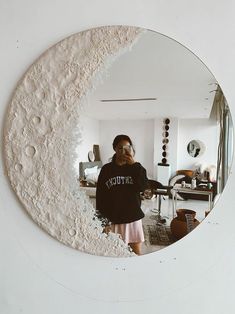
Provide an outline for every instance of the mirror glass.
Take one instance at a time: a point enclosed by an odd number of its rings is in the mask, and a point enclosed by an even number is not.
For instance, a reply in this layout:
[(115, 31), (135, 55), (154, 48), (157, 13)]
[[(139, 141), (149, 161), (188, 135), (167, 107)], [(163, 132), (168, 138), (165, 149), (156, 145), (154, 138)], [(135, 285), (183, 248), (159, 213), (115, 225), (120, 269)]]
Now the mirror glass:
[(190, 156), (196, 158), (196, 157), (200, 157), (205, 151), (205, 147), (204, 143), (198, 140), (193, 140), (189, 142), (187, 146), (187, 151)]
[[(37, 224), (52, 236), (64, 244), (87, 253), (99, 255), (126, 257), (149, 253), (163, 248), (184, 237), (202, 222), (213, 208), (224, 188), (229, 174), (233, 152), (233, 125), (228, 105), (219, 84), (204, 64), (192, 53), (177, 42), (159, 33), (131, 26), (103, 26), (78, 33), (66, 38), (49, 49), (36, 60), (18, 83), (11, 100), (5, 120), (4, 133), (4, 157), (7, 173), (12, 186), (28, 213)], [(201, 149), (195, 157), (194, 149)]]
[[(137, 242), (145, 241), (141, 244), (141, 254), (149, 253), (163, 248), (182, 238), (203, 221), (215, 204), (222, 192), (228, 176), (233, 152), (232, 123), (230, 112), (223, 94), (217, 81), (207, 68), (194, 54), (174, 40), (153, 31), (144, 30), (133, 46), (106, 65), (93, 91), (87, 95), (80, 117), (79, 127), (82, 127), (82, 140), (77, 147), (77, 158), (75, 162), (75, 169), (80, 182), (80, 188), (85, 190), (95, 208), (96, 207), (97, 183), (101, 168), (110, 163), (115, 152), (112, 146), (114, 138), (120, 134), (128, 135), (132, 142), (120, 144), (133, 144), (135, 151), (133, 159), (145, 168), (149, 184), (145, 189), (138, 191), (141, 199), (141, 208), (144, 214), (142, 222), (145, 240), (137, 240)], [(110, 195), (114, 197), (109, 203), (110, 211), (118, 210), (111, 202), (119, 202), (118, 197), (123, 197), (120, 207), (126, 202), (126, 211), (129, 211), (131, 206), (126, 198), (125, 194), (109, 194), (111, 190), (122, 189), (120, 176), (123, 176), (123, 170), (114, 174), (111, 166), (103, 184), (109, 185), (101, 196), (110, 200)], [(124, 236), (121, 230), (125, 221), (120, 217), (119, 223), (114, 223), (108, 218), (104, 225), (104, 232), (116, 232)], [(88, 164), (87, 153), (90, 149), (94, 151), (95, 162)], [(223, 162), (217, 158), (219, 153), (223, 156)], [(202, 140), (190, 140), (198, 137)], [(111, 228), (108, 223), (115, 225)]]

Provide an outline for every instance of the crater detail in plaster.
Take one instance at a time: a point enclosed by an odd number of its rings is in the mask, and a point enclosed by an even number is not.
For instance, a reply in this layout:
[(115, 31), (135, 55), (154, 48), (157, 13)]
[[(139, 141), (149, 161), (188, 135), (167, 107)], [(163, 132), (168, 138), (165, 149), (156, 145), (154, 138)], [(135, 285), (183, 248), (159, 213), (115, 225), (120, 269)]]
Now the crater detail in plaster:
[(102, 230), (101, 223), (95, 216), (95, 211), (87, 196), (80, 190), (72, 169), (75, 147), (82, 135), (77, 127), (84, 97), (94, 87), (102, 69), (116, 57), (132, 46), (143, 30), (135, 27), (115, 26), (107, 26), (93, 29), (70, 36), (46, 51), (29, 69), (18, 84), (9, 105), (4, 132), (4, 148), (6, 169), (12, 186), (18, 197), (33, 220), (42, 228), (52, 236), (66, 245), (85, 252), (98, 255), (127, 257), (133, 255), (127, 246), (117, 235), (111, 233), (107, 236)]

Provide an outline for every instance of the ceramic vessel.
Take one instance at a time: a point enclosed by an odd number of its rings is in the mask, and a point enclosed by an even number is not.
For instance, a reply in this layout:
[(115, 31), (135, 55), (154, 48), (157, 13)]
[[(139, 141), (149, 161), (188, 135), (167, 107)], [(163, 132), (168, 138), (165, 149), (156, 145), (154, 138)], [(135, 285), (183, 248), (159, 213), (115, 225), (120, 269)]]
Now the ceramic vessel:
[(172, 234), (177, 240), (180, 239), (186, 235), (191, 231), (197, 226), (199, 225), (199, 222), (196, 218), (195, 220), (196, 213), (195, 211), (188, 209), (179, 209), (175, 212), (177, 213), (177, 217), (174, 218), (171, 222), (170, 226)]

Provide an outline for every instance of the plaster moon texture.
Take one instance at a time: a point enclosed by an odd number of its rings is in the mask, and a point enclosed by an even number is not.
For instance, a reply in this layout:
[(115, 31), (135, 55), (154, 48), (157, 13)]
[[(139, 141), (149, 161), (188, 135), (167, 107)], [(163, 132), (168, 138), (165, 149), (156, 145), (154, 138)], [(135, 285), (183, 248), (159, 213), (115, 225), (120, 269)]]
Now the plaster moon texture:
[(95, 210), (85, 193), (79, 189), (74, 173), (73, 164), (76, 157), (76, 146), (81, 140), (81, 130), (79, 130), (79, 115), (82, 111), (85, 96), (98, 84), (100, 74), (113, 60), (127, 49), (129, 50), (144, 30), (135, 27), (115, 26), (107, 26), (89, 30), (75, 34), (61, 41), (46, 51), (29, 69), (18, 84), (15, 90), (8, 109), (4, 131), (4, 153), (6, 169), (12, 186), (28, 213), (37, 224), (52, 236), (66, 245), (85, 252), (98, 255), (127, 257), (134, 255), (123, 241), (115, 234), (111, 233), (107, 235), (103, 233), (100, 221), (95, 216)]

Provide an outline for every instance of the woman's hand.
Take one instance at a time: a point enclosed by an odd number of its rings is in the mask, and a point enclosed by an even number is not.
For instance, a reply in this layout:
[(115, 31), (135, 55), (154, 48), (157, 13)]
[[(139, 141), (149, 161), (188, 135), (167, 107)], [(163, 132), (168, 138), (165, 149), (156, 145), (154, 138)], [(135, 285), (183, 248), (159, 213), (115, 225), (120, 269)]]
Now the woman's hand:
[(135, 161), (132, 154), (126, 151), (125, 154), (119, 155), (118, 155), (116, 160), (117, 164), (121, 166), (126, 164), (131, 165), (135, 163)]
[(132, 155), (128, 153), (126, 153), (123, 157), (124, 161), (129, 165), (131, 165), (135, 163), (135, 160), (134, 160)]

